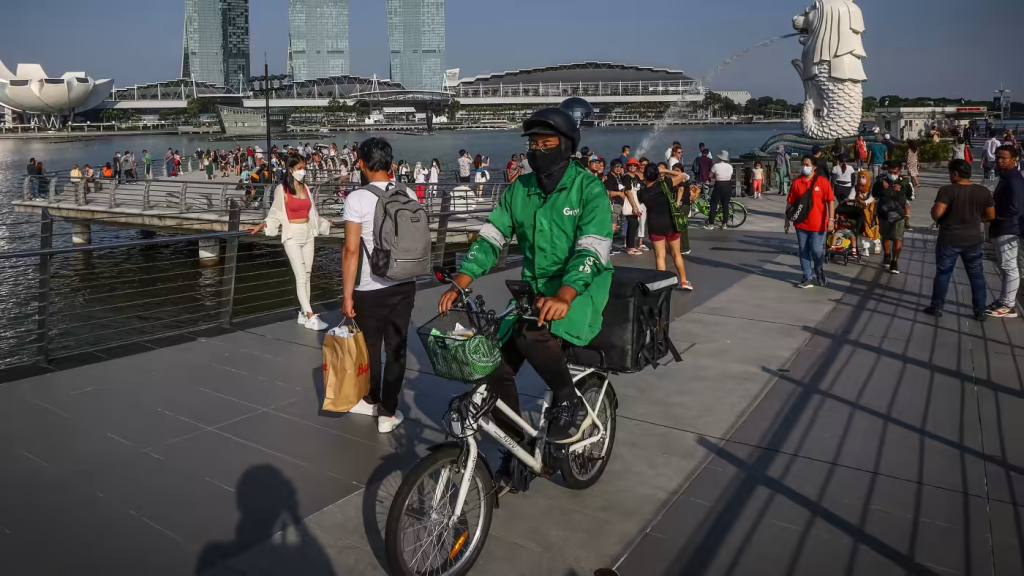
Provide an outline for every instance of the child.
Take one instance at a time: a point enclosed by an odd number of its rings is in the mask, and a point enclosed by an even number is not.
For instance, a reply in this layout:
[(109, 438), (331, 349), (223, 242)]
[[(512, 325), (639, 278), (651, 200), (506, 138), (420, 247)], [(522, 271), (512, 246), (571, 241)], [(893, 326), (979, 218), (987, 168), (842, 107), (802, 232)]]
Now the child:
[(764, 174), (761, 162), (757, 161), (754, 165), (752, 179), (752, 187), (754, 195), (754, 198), (762, 198), (762, 189)]

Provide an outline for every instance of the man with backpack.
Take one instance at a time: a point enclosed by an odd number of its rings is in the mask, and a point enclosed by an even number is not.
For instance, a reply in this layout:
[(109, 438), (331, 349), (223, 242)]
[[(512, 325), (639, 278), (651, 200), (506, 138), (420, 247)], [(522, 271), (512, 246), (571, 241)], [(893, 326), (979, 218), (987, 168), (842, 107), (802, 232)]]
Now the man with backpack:
[(872, 196), (877, 200), (876, 211), (884, 255), (883, 266), (888, 264), (890, 273), (899, 275), (898, 261), (902, 247), (902, 242), (910, 217), (910, 208), (909, 201), (913, 193), (913, 188), (908, 178), (902, 176), (903, 162), (895, 160), (887, 163), (888, 168), (874, 184), (872, 190)]
[[(402, 184), (391, 183), (388, 173), (395, 159), (391, 146), (384, 138), (370, 138), (359, 145), (358, 164), (366, 185), (347, 194), (344, 214), (345, 236), (342, 263), (343, 296), (342, 311), (346, 318), (355, 319), (364, 336), (369, 353), (370, 392), (350, 412), (375, 417), (379, 433), (390, 433), (405, 419), (397, 407), (406, 369), (408, 330), (416, 294), (415, 277), (429, 273), (431, 238), (426, 212), (413, 191)], [(387, 356), (382, 367), (381, 348)]]
[(823, 287), (828, 284), (824, 272), (824, 248), (826, 232), (834, 228), (835, 196), (829, 180), (817, 174), (815, 160), (812, 156), (806, 155), (803, 159), (800, 177), (796, 178), (792, 184), (788, 196), (785, 223), (785, 233), (789, 232), (792, 222), (796, 229), (803, 279), (795, 286), (804, 289), (813, 287), (813, 280), (817, 280), (818, 285)]

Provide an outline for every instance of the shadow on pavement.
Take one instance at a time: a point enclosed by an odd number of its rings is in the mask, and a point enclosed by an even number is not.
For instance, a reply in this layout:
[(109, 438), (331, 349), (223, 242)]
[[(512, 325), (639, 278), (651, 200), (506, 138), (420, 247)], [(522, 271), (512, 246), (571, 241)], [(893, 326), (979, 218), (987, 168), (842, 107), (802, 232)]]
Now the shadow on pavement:
[(301, 574), (307, 576), (332, 576), (336, 574), (326, 553), (304, 524), (298, 510), (298, 495), (294, 485), (279, 469), (270, 465), (258, 465), (250, 468), (243, 473), (236, 487), (236, 500), (239, 516), (234, 539), (227, 542), (210, 542), (200, 552), (196, 565), (196, 575), (201, 576), (224, 576), (255, 573), (268, 576), (285, 576)]

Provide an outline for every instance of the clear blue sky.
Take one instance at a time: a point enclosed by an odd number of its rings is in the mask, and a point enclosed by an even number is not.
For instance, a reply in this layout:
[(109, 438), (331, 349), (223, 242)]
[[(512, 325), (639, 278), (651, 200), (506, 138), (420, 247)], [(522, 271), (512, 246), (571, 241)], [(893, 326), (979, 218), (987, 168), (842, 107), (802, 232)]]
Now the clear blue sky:
[[(791, 17), (805, 8), (811, 0), (585, 0), (517, 0), (511, 1), (447, 0), (447, 68), (462, 68), (462, 76), (584, 60), (601, 60), (681, 69), (699, 78), (725, 58), (762, 39), (791, 32)], [(866, 17), (867, 95), (941, 96), (989, 99), (1001, 81), (1014, 92), (1014, 99), (1024, 101), (1024, 0), (858, 0)], [(97, 78), (115, 78), (118, 87), (176, 78), (180, 71), (184, 0), (103, 1), (99, 0), (4, 1), (0, 59), (12, 69), (20, 62), (38, 63), (55, 76), (71, 70), (83, 70)], [(754, 51), (719, 74), (710, 84), (715, 89), (746, 89), (756, 96), (767, 95), (798, 101), (804, 96), (801, 85), (789, 61), (800, 56), (795, 37)], [(389, 54), (384, 0), (350, 0), (350, 42), (353, 74), (387, 76)], [(252, 64), (261, 68), (266, 51), (272, 72), (284, 72), (287, 46), (287, 0), (250, 0)]]

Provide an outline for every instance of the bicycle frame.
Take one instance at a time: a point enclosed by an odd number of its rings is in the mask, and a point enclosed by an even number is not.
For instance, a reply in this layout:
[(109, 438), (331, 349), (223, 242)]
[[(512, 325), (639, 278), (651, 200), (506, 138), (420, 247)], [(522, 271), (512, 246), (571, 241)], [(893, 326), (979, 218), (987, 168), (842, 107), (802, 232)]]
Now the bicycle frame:
[[(507, 434), (492, 420), (484, 416), (473, 422), (465, 422), (465, 428), (476, 428), (478, 432), (484, 432), (506, 447), (513, 455), (529, 467), (531, 471), (540, 476), (544, 474), (542, 457), (545, 446), (548, 410), (552, 403), (553, 395), (551, 391), (547, 390), (542, 400), (539, 430), (534, 428), (499, 399), (494, 408), (502, 411), (509, 419), (523, 430), (529, 438), (538, 439), (537, 445), (532, 455)], [(469, 491), (479, 454), (475, 433), (462, 438), (467, 448), (467, 459), (453, 515), (449, 522), (453, 525), (461, 515), (464, 504)], [(587, 407), (588, 416), (579, 433), (580, 437), (590, 425), (597, 425), (599, 433), (591, 438), (576, 442), (569, 447), (569, 452), (574, 453), (604, 438), (606, 433), (605, 428), (592, 407), (584, 400), (583, 404)], [(604, 381), (596, 406), (600, 407), (606, 394), (610, 379), (608, 374), (592, 368), (568, 365), (574, 384), (584, 377), (596, 372), (604, 375)], [(487, 396), (487, 385), (482, 385), (473, 393), (472, 401), (478, 406), (483, 404)], [(463, 423), (452, 420), (452, 429), (458, 436), (464, 430)], [(439, 492), (435, 497), (435, 509), (441, 497)], [(604, 457), (607, 449), (605, 445), (599, 456)], [(439, 487), (447, 483), (447, 479), (442, 477), (445, 482), (439, 482)]]

